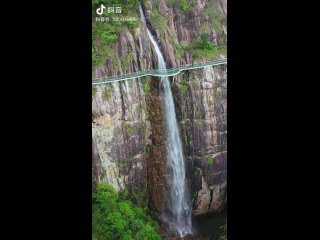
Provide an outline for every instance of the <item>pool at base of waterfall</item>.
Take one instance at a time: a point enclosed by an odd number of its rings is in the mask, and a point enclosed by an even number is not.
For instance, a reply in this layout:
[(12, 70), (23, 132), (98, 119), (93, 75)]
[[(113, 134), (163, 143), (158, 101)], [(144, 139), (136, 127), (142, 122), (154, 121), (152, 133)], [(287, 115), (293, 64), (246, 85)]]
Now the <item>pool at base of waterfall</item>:
[(202, 240), (217, 240), (222, 233), (222, 231), (221, 227), (225, 225), (227, 218), (227, 209), (224, 209), (224, 210), (218, 213), (203, 215), (205, 216), (200, 216), (194, 217), (193, 222), (195, 230), (195, 235), (199, 237), (193, 239)]
[[(162, 226), (162, 238), (165, 240), (218, 240), (219, 236), (223, 233), (221, 227), (226, 223), (227, 217), (227, 209), (224, 209), (224, 210), (218, 213), (211, 214), (207, 214), (202, 216), (197, 216), (193, 217), (192, 221), (194, 233), (193, 235), (188, 235), (181, 237), (177, 236), (171, 237), (167, 236), (171, 234), (168, 233), (168, 225), (164, 226)], [(170, 219), (167, 219), (168, 222), (170, 222)]]

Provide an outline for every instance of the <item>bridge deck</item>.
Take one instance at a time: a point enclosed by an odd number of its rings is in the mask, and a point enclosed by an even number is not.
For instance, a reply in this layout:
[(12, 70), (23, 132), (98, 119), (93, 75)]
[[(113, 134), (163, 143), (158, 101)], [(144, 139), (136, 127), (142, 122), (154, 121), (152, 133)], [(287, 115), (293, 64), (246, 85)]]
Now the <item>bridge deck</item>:
[(227, 59), (222, 59), (220, 60), (211, 61), (204, 63), (192, 64), (184, 65), (179, 67), (161, 70), (157, 69), (155, 70), (151, 70), (141, 71), (129, 74), (122, 75), (110, 77), (106, 77), (94, 79), (92, 81), (92, 85), (96, 85), (115, 82), (142, 77), (146, 76), (165, 77), (173, 76), (178, 74), (182, 71), (195, 69), (202, 68), (209, 66), (221, 65), (222, 64), (227, 64)]

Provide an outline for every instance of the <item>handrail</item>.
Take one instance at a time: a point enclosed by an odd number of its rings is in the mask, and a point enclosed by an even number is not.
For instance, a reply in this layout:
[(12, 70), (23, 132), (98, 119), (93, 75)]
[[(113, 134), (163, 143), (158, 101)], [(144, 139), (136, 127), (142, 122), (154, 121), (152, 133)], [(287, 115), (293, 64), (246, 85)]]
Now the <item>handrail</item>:
[(101, 84), (115, 82), (131, 79), (147, 76), (163, 77), (167, 77), (176, 75), (180, 73), (182, 71), (194, 69), (201, 68), (208, 66), (218, 65), (225, 64), (227, 63), (227, 59), (219, 59), (219, 60), (204, 62), (206, 63), (199, 63), (189, 64), (178, 67), (167, 69), (162, 69), (164, 70), (157, 69), (141, 71), (133, 73), (119, 75), (117, 76), (107, 77), (97, 78), (92, 80), (92, 85), (96, 85)]

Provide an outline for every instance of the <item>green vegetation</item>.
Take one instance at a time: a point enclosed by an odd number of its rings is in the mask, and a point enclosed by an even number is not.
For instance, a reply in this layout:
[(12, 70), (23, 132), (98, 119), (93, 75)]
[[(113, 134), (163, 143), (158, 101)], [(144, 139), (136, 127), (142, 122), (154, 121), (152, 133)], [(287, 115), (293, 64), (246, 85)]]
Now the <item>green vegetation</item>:
[(210, 155), (208, 156), (207, 157), (207, 163), (211, 166), (212, 166), (214, 162), (212, 156)]
[(150, 91), (150, 87), (149, 82), (147, 78), (148, 77), (142, 77), (141, 79), (142, 87), (144, 92), (147, 93)]
[(153, 108), (147, 106), (147, 116), (149, 120), (151, 120), (155, 118), (156, 117), (156, 113)]
[(219, 48), (224, 50), (225, 51), (226, 51), (227, 45), (227, 39), (225, 34), (223, 33), (222, 24), (227, 24), (227, 19), (225, 15), (220, 11), (220, 6), (219, 8), (220, 3), (216, 0), (212, 0), (202, 13), (203, 17), (207, 16), (209, 17), (211, 21), (210, 21), (214, 29), (217, 34), (217, 44)]
[(194, 5), (195, 7), (196, 0), (178, 0), (180, 1), (173, 0), (168, 1), (174, 6), (180, 9), (185, 12), (189, 11)]
[(112, 84), (108, 84), (110, 85), (107, 85), (102, 94), (104, 95), (102, 96), (108, 100), (111, 98), (112, 94), (114, 88), (113, 88)]
[(127, 131), (130, 135), (133, 135), (135, 133), (134, 129), (129, 123), (125, 122), (125, 126)]
[(108, 101), (111, 97), (111, 93), (107, 90), (106, 89), (103, 93), (103, 95)]
[(145, 128), (144, 123), (142, 123), (141, 126), (141, 132), (144, 136), (146, 133), (146, 126)]
[(186, 80), (184, 78), (181, 83), (181, 87), (182, 93), (185, 93), (187, 90), (189, 85), (188, 84)]
[[(186, 41), (183, 41), (178, 44), (170, 44), (174, 47), (175, 51), (175, 55), (177, 59), (181, 59), (185, 53), (185, 52), (189, 52), (192, 53), (194, 59), (198, 61), (201, 57), (205, 57), (208, 59), (213, 59), (217, 58), (218, 54), (221, 53), (226, 53), (226, 48), (222, 47), (215, 46), (213, 42), (209, 40), (209, 35), (206, 33), (204, 33), (200, 35), (193, 41), (188, 45)], [(222, 40), (220, 41), (225, 41), (226, 37), (223, 35), (220, 39)]]
[(176, 50), (176, 57), (177, 59), (181, 59), (188, 48), (187, 42), (185, 41), (181, 41), (179, 44), (175, 45), (172, 44), (173, 47), (176, 46), (175, 48)]
[(180, 0), (180, 5), (183, 11), (188, 11), (189, 10), (191, 6), (191, 2), (187, 0)]
[(142, 208), (145, 212), (145, 213), (149, 213), (150, 215), (154, 215), (154, 212), (151, 212), (148, 207), (149, 202), (148, 201), (147, 192), (145, 191), (139, 191), (136, 187), (132, 188), (132, 189), (130, 197), (133, 203), (138, 207)]
[(154, 28), (160, 30), (160, 34), (163, 34), (167, 26), (167, 18), (161, 15), (157, 9), (158, 8), (153, 8), (151, 14), (151, 20), (153, 24)]
[(100, 178), (103, 179), (105, 178), (107, 174), (105, 169), (103, 169), (101, 173)]
[(93, 66), (96, 66), (102, 64), (107, 58), (111, 56), (111, 51), (110, 51), (113, 46), (113, 42), (115, 42), (118, 38), (117, 32), (117, 28), (116, 24), (111, 24), (104, 22), (97, 22), (93, 21), (92, 38), (92, 62)]
[(93, 212), (92, 219), (92, 239), (97, 240), (162, 240), (157, 232), (158, 228), (157, 223), (147, 216), (144, 210), (133, 205), (131, 201), (120, 198), (126, 195), (125, 193), (120, 195), (109, 185), (103, 183), (99, 183), (96, 190), (93, 194), (93, 198), (92, 200), (93, 204), (92, 208)]
[(170, 34), (167, 37), (168, 41), (171, 45), (175, 51), (175, 55), (176, 59), (180, 60), (184, 55), (187, 50), (188, 52), (188, 43), (185, 41), (184, 40), (179, 43), (178, 40), (178, 34), (176, 30), (173, 31), (168, 33)]
[(103, 95), (108, 101), (110, 99), (111, 95), (112, 94), (108, 91), (104, 91), (103, 94)]
[(121, 57), (120, 58), (120, 59), (122, 63), (122, 69), (125, 70), (129, 70), (129, 64), (133, 59), (134, 61), (134, 56), (135, 56), (133, 52), (131, 52)]
[(223, 34), (221, 34), (217, 39), (218, 45), (222, 47), (219, 47), (225, 52), (226, 52), (227, 44), (227, 36)]
[(222, 235), (219, 236), (218, 240), (227, 240), (227, 223), (226, 221), (225, 225), (220, 227), (221, 230), (222, 228)]
[(224, 49), (221, 49), (214, 45), (212, 41), (211, 42), (207, 33), (203, 33), (194, 40), (190, 45), (191, 50), (193, 54), (193, 57), (195, 60), (201, 58), (201, 57), (205, 57), (209, 59), (213, 59), (216, 58), (218, 53), (224, 52)]
[[(135, 28), (139, 26), (140, 22), (136, 9), (137, 4), (137, 0), (125, 1), (127, 0), (93, 0), (92, 5), (93, 14), (92, 25), (92, 64), (93, 68), (94, 68), (104, 63), (107, 59), (111, 57), (115, 60), (115, 54), (113, 50), (116, 42), (119, 37), (119, 32), (123, 31), (131, 31)], [(95, 10), (99, 7), (102, 2), (106, 6), (121, 7), (121, 14), (115, 13), (108, 13), (106, 9), (102, 16), (97, 16)], [(114, 21), (111, 19), (115, 17), (123, 17), (130, 18), (135, 17), (138, 21)], [(109, 17), (109, 21), (96, 21), (96, 16), (99, 19)]]
[(221, 23), (226, 21), (227, 20), (225, 16), (220, 10), (220, 6), (219, 0), (213, 0), (205, 9), (202, 14), (202, 16), (208, 16), (211, 20), (211, 22), (214, 27), (215, 31), (219, 34), (222, 32)]
[(206, 50), (212, 50), (214, 47), (213, 43), (209, 40), (209, 38), (208, 34), (201, 34), (200, 37), (200, 41), (201, 39), (199, 47)]
[(184, 141), (186, 146), (188, 146), (189, 143), (187, 135), (185, 131), (184, 132)]

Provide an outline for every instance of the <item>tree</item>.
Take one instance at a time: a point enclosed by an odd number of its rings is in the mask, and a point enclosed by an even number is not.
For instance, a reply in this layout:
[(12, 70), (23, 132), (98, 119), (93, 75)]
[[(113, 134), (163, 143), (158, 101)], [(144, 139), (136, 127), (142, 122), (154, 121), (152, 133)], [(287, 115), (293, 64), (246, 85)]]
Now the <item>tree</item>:
[(126, 199), (121, 199), (118, 194), (111, 186), (104, 183), (99, 183), (93, 195), (93, 229), (92, 240), (106, 240), (104, 239), (112, 240), (162, 240), (157, 232), (158, 224), (145, 214), (144, 210), (133, 205), (132, 202)]

